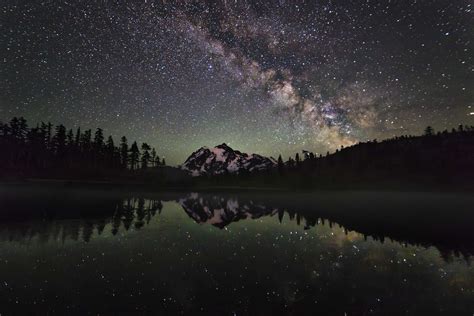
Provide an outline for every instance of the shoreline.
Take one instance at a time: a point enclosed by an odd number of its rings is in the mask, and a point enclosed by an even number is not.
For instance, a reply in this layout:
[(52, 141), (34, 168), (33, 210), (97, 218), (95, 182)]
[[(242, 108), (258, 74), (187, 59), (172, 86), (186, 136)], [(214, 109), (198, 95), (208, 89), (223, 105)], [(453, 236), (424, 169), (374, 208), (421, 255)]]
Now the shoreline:
[(10, 180), (0, 179), (0, 186), (6, 186), (10, 187), (19, 186), (40, 186), (60, 188), (83, 189), (100, 189), (135, 192), (133, 191), (150, 192), (214, 192), (231, 193), (235, 192), (258, 193), (281, 193), (290, 194), (328, 192), (380, 192), (419, 193), (474, 193), (474, 187), (470, 186), (463, 186), (455, 187), (451, 186), (443, 187), (432, 185), (425, 186), (419, 185), (406, 185), (381, 183), (371, 184), (356, 184), (352, 187), (345, 185), (334, 185), (305, 188), (292, 187), (252, 186), (247, 187), (243, 186), (238, 186), (186, 185), (178, 186), (172, 185), (168, 186), (158, 185), (152, 183), (136, 182), (127, 182), (104, 180), (89, 180), (67, 179), (43, 178), (30, 178), (21, 180)]

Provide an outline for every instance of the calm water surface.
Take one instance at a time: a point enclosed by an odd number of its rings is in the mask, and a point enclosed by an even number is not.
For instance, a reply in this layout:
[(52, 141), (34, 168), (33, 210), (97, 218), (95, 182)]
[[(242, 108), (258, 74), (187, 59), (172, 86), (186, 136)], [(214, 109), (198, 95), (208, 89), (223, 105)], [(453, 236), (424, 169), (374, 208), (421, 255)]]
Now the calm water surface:
[(0, 314), (82, 314), (161, 314), (269, 315), (474, 315), (474, 269), (470, 263), (474, 240), (473, 198), (468, 195), (421, 193), (388, 193), (352, 192), (300, 194), (212, 194), (182, 193), (159, 194), (61, 189), (29, 189), (17, 188), (0, 188)]

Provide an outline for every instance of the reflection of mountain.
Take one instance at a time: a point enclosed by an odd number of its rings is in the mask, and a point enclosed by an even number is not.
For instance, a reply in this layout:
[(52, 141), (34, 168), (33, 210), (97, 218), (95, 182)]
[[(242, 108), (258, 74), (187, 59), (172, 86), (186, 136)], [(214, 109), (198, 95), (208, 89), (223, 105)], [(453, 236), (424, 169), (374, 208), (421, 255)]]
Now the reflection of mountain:
[[(367, 217), (361, 210), (353, 210), (349, 207), (341, 211), (330, 207), (326, 209), (318, 210), (311, 204), (312, 200), (298, 203), (297, 199), (290, 199), (283, 197), (278, 201), (265, 200), (261, 202), (246, 198), (227, 197), (194, 193), (178, 201), (188, 215), (199, 223), (211, 224), (217, 227), (222, 228), (234, 222), (244, 219), (255, 219), (264, 216), (273, 216), (277, 214), (281, 223), (287, 212), (289, 220), (295, 220), (298, 225), (303, 225), (305, 230), (315, 226), (328, 224), (331, 228), (335, 222), (340, 225), (346, 233), (354, 231), (362, 234), (366, 240), (368, 236), (383, 243), (385, 239), (427, 247), (434, 245), (447, 257), (453, 252), (457, 256), (462, 255), (469, 258), (474, 252), (474, 239), (472, 235), (474, 225), (473, 221), (463, 221), (451, 215), (445, 211), (432, 210), (436, 216), (425, 217), (419, 220), (411, 215), (408, 219), (406, 214), (397, 215), (403, 205), (384, 206), (373, 205), (375, 211), (381, 210), (378, 216)], [(446, 218), (438, 218), (443, 211), (446, 213)]]
[(258, 205), (250, 201), (244, 204), (239, 204), (239, 200), (231, 198), (227, 199), (215, 196), (209, 197), (204, 197), (194, 193), (187, 197), (179, 200), (179, 204), (181, 205), (187, 214), (197, 222), (211, 224), (217, 227), (222, 228), (233, 222), (248, 218), (253, 219), (268, 215), (273, 215), (276, 211), (262, 205)]

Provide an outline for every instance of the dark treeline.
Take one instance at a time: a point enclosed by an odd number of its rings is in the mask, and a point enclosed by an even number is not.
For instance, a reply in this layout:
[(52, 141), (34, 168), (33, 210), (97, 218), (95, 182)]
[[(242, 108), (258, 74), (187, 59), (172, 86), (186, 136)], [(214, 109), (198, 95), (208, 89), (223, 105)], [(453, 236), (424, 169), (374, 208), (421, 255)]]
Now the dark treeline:
[(112, 136), (105, 138), (102, 128), (97, 128), (94, 132), (90, 129), (82, 131), (79, 127), (74, 131), (62, 125), (54, 126), (50, 123), (41, 123), (33, 127), (29, 127), (26, 120), (22, 117), (14, 117), (9, 123), (0, 123), (0, 160), (1, 168), (0, 175), (30, 176), (63, 174), (67, 175), (76, 174), (90, 175), (99, 172), (107, 171), (111, 172), (135, 170), (165, 165), (165, 160), (158, 156), (155, 149), (145, 143), (140, 146), (135, 142), (129, 144), (125, 136), (121, 137), (119, 144), (116, 144)]
[(277, 167), (273, 170), (251, 174), (228, 175), (200, 180), (204, 183), (218, 185), (263, 186), (271, 186), (301, 188), (329, 188), (334, 187), (361, 188), (373, 186), (410, 188), (422, 185), (449, 187), (467, 187), (472, 188), (474, 176), (474, 126), (465, 126), (461, 125), (455, 129), (436, 132), (431, 127), (427, 127), (422, 136), (401, 136), (381, 141), (374, 140), (339, 149), (334, 154), (316, 155), (307, 151), (299, 153), (285, 161), (280, 156), (277, 161)]
[(342, 147), (331, 154), (317, 155), (307, 151), (299, 153), (285, 161), (280, 156), (276, 167), (270, 170), (254, 173), (227, 174), (219, 176), (192, 178), (185, 172), (177, 168), (164, 167), (165, 161), (158, 156), (155, 149), (147, 144), (128, 143), (126, 137), (122, 137), (117, 145), (111, 135), (105, 138), (102, 128), (82, 131), (79, 127), (75, 132), (62, 125), (54, 126), (49, 123), (42, 123), (30, 128), (25, 118), (14, 118), (8, 123), (0, 123), (0, 177), (25, 178), (51, 178), (88, 180), (97, 179), (120, 183), (151, 184), (164, 186), (185, 187), (223, 187), (228, 186), (251, 187), (280, 187), (296, 189), (333, 188), (417, 188), (429, 186), (447, 188), (474, 188), (474, 127), (461, 125), (455, 129), (435, 132), (432, 127), (427, 127), (421, 136), (401, 136), (381, 141), (374, 140), (360, 143), (350, 147)]

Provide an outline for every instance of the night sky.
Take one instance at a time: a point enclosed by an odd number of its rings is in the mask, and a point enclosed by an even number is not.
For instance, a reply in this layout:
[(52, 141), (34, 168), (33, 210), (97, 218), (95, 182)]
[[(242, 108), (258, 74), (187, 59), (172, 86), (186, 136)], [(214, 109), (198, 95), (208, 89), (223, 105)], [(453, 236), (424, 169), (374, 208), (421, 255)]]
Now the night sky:
[(14, 116), (24, 116), (32, 126), (41, 121), (64, 124), (69, 128), (104, 128), (106, 134), (149, 143), (171, 164), (181, 164), (190, 153), (202, 146), (212, 146), (225, 142), (235, 149), (277, 157), (279, 153), (286, 157), (304, 149), (320, 153), (374, 138), (380, 139), (405, 134), (420, 134), (427, 124), (438, 130), (464, 124), (474, 125), (474, 6), (470, 0), (352, 1), (344, 0), (322, 1), (225, 1), (214, 4), (201, 1), (174, 2), (130, 1), (129, 5), (121, 1), (18, 1), (2, 0), (0, 6), (0, 121), (7, 121)]

